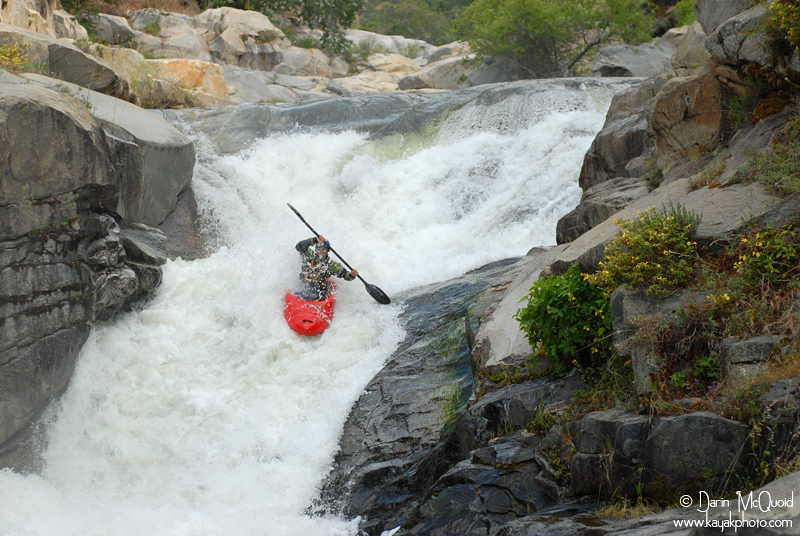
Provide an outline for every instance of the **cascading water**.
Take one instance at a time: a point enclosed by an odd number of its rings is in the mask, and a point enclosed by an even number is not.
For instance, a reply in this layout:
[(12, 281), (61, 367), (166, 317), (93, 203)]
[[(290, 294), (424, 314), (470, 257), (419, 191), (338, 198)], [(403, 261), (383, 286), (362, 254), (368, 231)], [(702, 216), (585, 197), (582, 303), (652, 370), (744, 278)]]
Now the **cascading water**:
[(290, 331), (282, 318), (282, 293), (297, 280), (298, 258), (293, 244), (311, 234), (285, 205), (291, 202), (355, 269), (391, 296), (420, 285), (452, 278), (488, 262), (523, 254), (533, 246), (553, 243), (557, 220), (576, 205), (581, 195), (577, 180), (583, 156), (601, 125), (613, 90), (554, 88), (489, 104), (477, 102), (458, 108), (422, 134), (396, 134), (376, 140), (355, 131), (274, 134), (233, 155), (219, 156), (204, 136), (195, 135), (199, 155), (193, 185), (204, 215), (220, 244), (205, 260), (168, 262), (158, 295), (142, 309), (96, 326), (79, 359), (70, 387), (60, 402), (48, 412), (47, 441), (41, 474), (22, 475), (0, 470), (0, 535), (259, 535), (292, 536), (356, 535), (357, 521), (304, 515), (332, 463), (341, 428), (355, 399), (404, 337), (397, 319), (402, 305), (379, 306), (359, 282), (341, 283), (334, 324), (319, 338), (302, 338)]

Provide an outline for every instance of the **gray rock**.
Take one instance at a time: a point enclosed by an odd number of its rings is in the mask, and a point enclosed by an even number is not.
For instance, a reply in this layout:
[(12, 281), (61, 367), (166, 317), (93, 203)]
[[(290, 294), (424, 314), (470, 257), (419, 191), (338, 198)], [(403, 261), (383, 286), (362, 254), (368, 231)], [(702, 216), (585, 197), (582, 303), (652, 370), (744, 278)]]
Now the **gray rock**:
[(684, 37), (676, 48), (674, 53), (670, 60), (672, 65), (676, 69), (684, 69), (682, 68), (694, 69), (703, 65), (711, 57), (705, 45), (706, 40), (706, 36), (699, 22), (695, 21), (688, 29)]
[(505, 289), (499, 302), (493, 305), (493, 309), (481, 322), (472, 351), (473, 360), (479, 370), (495, 375), (505, 366), (521, 365), (532, 350), (530, 344), (520, 328), (519, 322), (512, 318), (517, 311), (526, 304), (520, 302), (528, 293), (534, 281), (538, 280), (541, 270), (564, 248), (554, 248), (545, 250), (540, 250), (526, 258), (521, 270)]
[(648, 118), (657, 150), (658, 166), (666, 176), (673, 167), (693, 161), (709, 154), (721, 145), (728, 143), (734, 130), (729, 118), (728, 103), (732, 97), (745, 91), (739, 72), (727, 66), (710, 62), (702, 70), (691, 76), (673, 78), (667, 81), (656, 96), (649, 110)]
[[(34, 230), (46, 227), (51, 221), (69, 219), (75, 216), (76, 206), (71, 192), (88, 185), (102, 187), (114, 185), (118, 179), (115, 170), (108, 165), (109, 154), (102, 131), (85, 106), (70, 96), (33, 85), (0, 83), (0, 151), (7, 156), (0, 170), (0, 201), (3, 217), (0, 221), (0, 240), (16, 239)], [(48, 204), (41, 202), (57, 196)]]
[[(710, 243), (716, 240), (726, 240), (750, 221), (768, 212), (779, 205), (781, 201), (768, 193), (764, 187), (759, 184), (739, 184), (723, 189), (710, 189), (706, 187), (691, 192), (688, 179), (682, 179), (668, 184), (664, 184), (646, 196), (636, 201), (618, 213), (616, 219), (628, 219), (635, 218), (637, 212), (653, 207), (660, 210), (671, 202), (680, 203), (688, 210), (703, 215), (695, 237), (699, 242)], [(590, 273), (597, 270), (600, 262), (604, 259), (605, 249), (614, 239), (619, 229), (615, 222), (607, 220), (573, 241), (550, 266), (549, 271), (556, 274), (563, 274), (575, 261), (580, 264), (584, 272)]]
[(101, 40), (111, 45), (128, 45), (135, 41), (136, 37), (139, 32), (135, 32), (130, 26), (127, 19), (123, 17), (115, 16), (107, 14), (99, 14), (95, 26), (95, 31)]
[(511, 82), (528, 78), (529, 74), (516, 62), (508, 58), (489, 58), (481, 65), (474, 69), (468, 74), (465, 87), (472, 87), (484, 84), (489, 84), (505, 82)]
[(543, 411), (552, 413), (563, 409), (564, 405), (573, 399), (576, 391), (590, 387), (575, 376), (565, 378), (555, 379), (548, 377), (509, 386), (488, 393), (466, 410), (452, 434), (451, 441), (458, 446), (461, 459), (467, 458), (469, 452), (482, 444), (486, 444), (491, 438), (508, 431), (518, 430), (530, 423), (538, 412)]
[(7, 43), (28, 43), (31, 47), (28, 52), (29, 64), (46, 63), (50, 74), (54, 77), (87, 88), (128, 100), (133, 98), (126, 80), (121, 77), (108, 65), (102, 61), (63, 41), (43, 35), (0, 23), (0, 41)]
[(53, 11), (53, 28), (57, 37), (61, 39), (84, 40), (88, 40), (88, 32), (77, 20), (74, 16), (62, 10), (58, 9)]
[(437, 48), (422, 40), (412, 39), (397, 35), (389, 36), (383, 35), (361, 30), (345, 29), (345, 36), (357, 47), (363, 42), (369, 43), (370, 45), (383, 53), (404, 54), (413, 47), (421, 49), (423, 55), (431, 54), (435, 52)]
[(335, 56), (331, 59), (330, 64), (331, 74), (332, 78), (339, 78), (347, 76), (349, 72), (349, 64), (340, 56)]
[(614, 77), (651, 77), (672, 71), (672, 65), (670, 60), (675, 50), (674, 46), (666, 40), (658, 40), (658, 41), (641, 45), (616, 45), (600, 48), (595, 58), (593, 68), (593, 76)]
[(288, 88), (274, 84), (277, 80), (277, 74), (273, 72), (254, 71), (231, 65), (225, 65), (224, 69), (226, 82), (228, 86), (228, 99), (235, 104), (269, 102), (295, 102), (298, 98), (293, 91)]
[(106, 318), (122, 307), (126, 302), (138, 289), (138, 280), (135, 272), (129, 266), (115, 266), (92, 272), (91, 277), (95, 299), (95, 305), (100, 318)]
[(644, 444), (643, 455), (646, 470), (659, 477), (678, 494), (697, 488), (699, 482), (709, 490), (729, 479), (728, 485), (736, 490), (746, 476), (746, 468), (749, 451), (748, 437), (749, 427), (745, 424), (727, 419), (710, 412), (699, 412), (673, 417), (663, 417), (655, 420), (653, 427)]
[(317, 87), (318, 81), (316, 78), (307, 78), (277, 73), (276, 84), (289, 88), (300, 90), (309, 91)]
[(697, 20), (700, 23), (705, 34), (709, 35), (715, 31), (720, 24), (750, 8), (758, 1), (756, 0), (695, 0), (695, 12)]
[(214, 59), (207, 49), (207, 45), (194, 33), (186, 33), (167, 38), (162, 41), (155, 53), (162, 58), (173, 59), (192, 59), (212, 63)]
[(757, 5), (727, 20), (714, 30), (706, 39), (706, 47), (712, 57), (723, 63), (734, 65), (751, 62), (767, 67), (771, 62), (771, 51), (769, 45), (769, 38), (764, 27), (764, 21), (766, 17), (766, 7), (762, 5)]
[(206, 257), (209, 252), (209, 238), (201, 225), (197, 204), (193, 190), (189, 188), (179, 195), (176, 208), (158, 228), (165, 233), (167, 239), (164, 245), (167, 254), (170, 259), (181, 258), (188, 261)]
[(143, 224), (139, 224), (122, 220), (120, 227), (120, 240), (125, 249), (127, 258), (131, 260), (158, 266), (165, 264), (168, 259), (167, 255), (166, 246), (167, 236), (162, 231)]
[(665, 83), (665, 77), (655, 77), (643, 81), (639, 84), (615, 95), (612, 99), (603, 128), (596, 136), (585, 156), (579, 178), (579, 184), (584, 191), (596, 185), (619, 176), (627, 176), (626, 166), (631, 160), (640, 156), (645, 150), (649, 128), (646, 112), (649, 104)]
[[(113, 140), (110, 144), (115, 153), (111, 159), (118, 167), (121, 175), (119, 200), (116, 210), (121, 216), (132, 221), (153, 226), (160, 224), (175, 207), (178, 194), (188, 187), (192, 176), (195, 158), (194, 144), (188, 138), (161, 117), (129, 103), (96, 92), (72, 88), (91, 105), (91, 113), (103, 126)], [(25, 75), (26, 79), (46, 87), (53, 87), (58, 82), (38, 75)]]
[(230, 28), (240, 36), (259, 40), (263, 42), (276, 41), (285, 41), (285, 36), (281, 30), (274, 26), (267, 16), (258, 11), (242, 10), (226, 7), (209, 9), (194, 18), (191, 22), (197, 30), (213, 32), (217, 35)]
[(770, 335), (764, 335), (741, 341), (731, 337), (722, 340), (722, 361), (731, 375), (750, 378), (767, 371), (767, 362), (771, 354), (780, 347), (781, 337)]
[(731, 139), (724, 160), (725, 168), (719, 176), (711, 182), (716, 185), (727, 186), (734, 182), (738, 182), (750, 172), (749, 159), (749, 151), (762, 151), (778, 137), (785, 127), (787, 121), (794, 114), (794, 110), (790, 107), (783, 111), (763, 119), (757, 121), (753, 124), (747, 124), (737, 131)]
[(331, 69), (328, 64), (330, 60), (319, 50), (310, 50), (291, 46), (276, 52), (270, 56), (270, 61), (277, 64), (272, 70), (279, 74), (299, 76), (317, 76), (331, 79), (332, 75)]
[(578, 206), (558, 221), (556, 231), (556, 243), (561, 244), (571, 242), (590, 229), (598, 225), (638, 199), (648, 194), (650, 190), (649, 181), (639, 178), (626, 178), (622, 177), (609, 180), (593, 186), (585, 191)]
[(724, 362), (727, 364), (758, 363), (766, 361), (770, 356), (779, 346), (781, 337), (769, 335), (764, 335), (741, 341), (731, 337), (727, 338), (722, 341), (723, 355)]
[(132, 28), (141, 31), (146, 28), (158, 25), (161, 16), (167, 14), (162, 10), (151, 8), (147, 8), (140, 10), (138, 10), (131, 15), (130, 19)]
[[(578, 262), (585, 273), (592, 273), (598, 269), (599, 263), (605, 258), (605, 248), (613, 241), (619, 228), (613, 220), (607, 220), (585, 233), (569, 244), (562, 254), (547, 268), (550, 272), (559, 275), (565, 273), (573, 263)], [(689, 192), (688, 179), (667, 185), (663, 185), (646, 196), (636, 201), (618, 213), (616, 219), (622, 218), (629, 219), (636, 216), (637, 211), (645, 210), (653, 206), (660, 208), (663, 204), (668, 204), (670, 200), (678, 201), (684, 198)]]
[(622, 286), (612, 293), (609, 307), (614, 333), (614, 348), (623, 355), (631, 357), (636, 393), (644, 394), (652, 391), (650, 375), (661, 371), (664, 365), (656, 355), (652, 348), (642, 344), (630, 344), (630, 338), (643, 322), (650, 322), (673, 318), (676, 312), (683, 308), (705, 301), (704, 293), (686, 290), (664, 297), (647, 296), (643, 291), (634, 291)]
[(398, 88), (402, 90), (408, 90), (428, 88), (453, 90), (468, 87), (466, 83), (467, 77), (474, 71), (463, 62), (470, 58), (462, 57), (456, 57), (439, 61), (428, 65), (418, 71), (406, 75), (398, 81)]

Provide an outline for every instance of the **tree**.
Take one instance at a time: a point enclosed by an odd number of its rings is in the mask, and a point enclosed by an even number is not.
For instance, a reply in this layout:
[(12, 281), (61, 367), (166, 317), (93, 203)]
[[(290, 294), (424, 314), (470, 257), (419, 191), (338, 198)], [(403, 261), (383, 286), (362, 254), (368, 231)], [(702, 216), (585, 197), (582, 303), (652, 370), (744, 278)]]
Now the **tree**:
[(426, 0), (387, 0), (377, 4), (367, 2), (366, 9), (360, 17), (358, 28), (386, 35), (401, 35), (405, 37), (419, 39), (438, 46), (448, 42), (448, 31), (450, 23), (440, 8), (431, 4)]
[(541, 78), (567, 75), (577, 62), (600, 46), (613, 40), (620, 40), (628, 43), (649, 40), (654, 21), (649, 0), (477, 0), (457, 19), (456, 30), (460, 36), (468, 41), (472, 50), (482, 57), (505, 57), (514, 60), (529, 72), (532, 78)]
[(223, 6), (262, 12), (268, 15), (274, 13), (284, 13), (293, 14), (312, 28), (320, 28), (323, 32), (321, 46), (339, 52), (345, 49), (349, 43), (344, 34), (342, 28), (347, 28), (352, 25), (356, 14), (363, 6), (363, 0), (199, 0), (202, 8)]

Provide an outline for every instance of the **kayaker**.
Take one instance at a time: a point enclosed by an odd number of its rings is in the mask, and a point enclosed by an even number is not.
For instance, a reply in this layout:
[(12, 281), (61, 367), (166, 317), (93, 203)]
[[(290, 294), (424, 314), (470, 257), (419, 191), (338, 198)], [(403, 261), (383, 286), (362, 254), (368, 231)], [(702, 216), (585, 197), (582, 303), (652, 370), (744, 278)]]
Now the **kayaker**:
[(329, 278), (333, 276), (349, 281), (355, 280), (359, 272), (354, 269), (348, 272), (341, 264), (331, 259), (328, 255), (330, 247), (329, 241), (322, 236), (318, 236), (297, 242), (296, 249), (300, 252), (302, 260), (301, 273), (300, 271), (301, 288), (298, 294), (300, 298), (310, 301), (323, 300), (330, 294), (331, 288)]

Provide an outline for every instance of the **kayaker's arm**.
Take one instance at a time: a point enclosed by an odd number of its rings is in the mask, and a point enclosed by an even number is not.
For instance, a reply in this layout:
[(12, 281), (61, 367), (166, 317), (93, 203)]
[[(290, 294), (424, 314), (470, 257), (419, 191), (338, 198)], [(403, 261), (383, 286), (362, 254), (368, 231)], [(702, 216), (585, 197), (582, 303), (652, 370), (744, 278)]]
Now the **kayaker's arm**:
[(348, 273), (347, 269), (337, 262), (333, 262), (331, 265), (330, 270), (332, 274), (347, 281), (351, 281), (355, 279), (358, 275), (358, 271), (354, 269)]
[(313, 237), (299, 242), (296, 245), (296, 250), (302, 253), (310, 247), (317, 241), (317, 237)]

